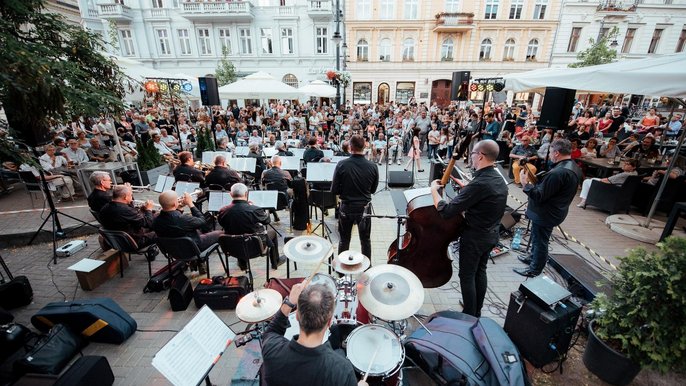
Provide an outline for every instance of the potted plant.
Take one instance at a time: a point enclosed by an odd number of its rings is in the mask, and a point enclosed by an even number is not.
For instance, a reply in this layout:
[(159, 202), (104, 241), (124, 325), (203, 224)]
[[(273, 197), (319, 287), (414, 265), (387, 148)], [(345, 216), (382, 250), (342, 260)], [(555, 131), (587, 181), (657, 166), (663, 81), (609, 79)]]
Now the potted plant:
[(152, 140), (148, 140), (146, 143), (142, 143), (139, 138), (136, 141), (136, 151), (138, 152), (137, 161), (141, 176), (143, 185), (151, 184), (155, 184), (159, 175), (165, 174), (169, 172), (169, 167), (154, 146)]
[(661, 372), (673, 371), (680, 372), (686, 371), (686, 276), (686, 238), (671, 237), (658, 244), (658, 251), (648, 252), (642, 248), (632, 249), (626, 257), (620, 258), (621, 264), (610, 280), (613, 292), (610, 296), (600, 295), (590, 304), (596, 316), (589, 325), (589, 337), (582, 361), (590, 371), (606, 382), (616, 385), (625, 385), (631, 382), (642, 367), (655, 369)]

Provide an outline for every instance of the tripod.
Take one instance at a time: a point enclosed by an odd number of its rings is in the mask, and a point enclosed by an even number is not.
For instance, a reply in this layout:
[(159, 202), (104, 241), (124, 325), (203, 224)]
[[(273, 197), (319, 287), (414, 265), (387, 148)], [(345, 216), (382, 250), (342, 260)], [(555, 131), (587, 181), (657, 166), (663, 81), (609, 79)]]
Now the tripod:
[[(98, 228), (91, 224), (60, 211), (56, 208), (48, 187), (44, 172), (42, 168), (38, 168), (39, 175), (41, 184), (50, 209), (50, 212), (44, 220), (39, 228), (34, 234), (27, 245), (31, 245), (48, 221), (48, 220), (52, 220), (52, 224), (53, 264), (57, 265), (57, 255), (56, 251), (57, 247), (57, 237), (61, 238), (65, 237), (67, 232), (63, 231), (58, 214), (69, 218), (81, 223), (75, 230), (87, 225), (97, 229)], [(31, 148), (36, 159), (40, 156), (35, 148)]]
[[(316, 234), (317, 229), (321, 227), (322, 237), (330, 241), (332, 240), (330, 236), (332, 232), (328, 225), (326, 223), (324, 218), (325, 204), (325, 194), (328, 191), (321, 190), (317, 190), (320, 194), (321, 202), (319, 208), (321, 212), (320, 221), (318, 225), (312, 230), (312, 234)], [(315, 214), (316, 212), (316, 206), (315, 204)]]

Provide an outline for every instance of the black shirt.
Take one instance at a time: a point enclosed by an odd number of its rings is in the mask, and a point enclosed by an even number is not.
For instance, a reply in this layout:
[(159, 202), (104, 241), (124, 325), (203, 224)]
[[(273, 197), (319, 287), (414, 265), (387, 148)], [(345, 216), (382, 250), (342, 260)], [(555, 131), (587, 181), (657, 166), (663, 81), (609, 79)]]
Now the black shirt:
[(104, 206), (112, 201), (112, 191), (105, 191), (94, 189), (88, 197), (87, 199), (90, 209), (96, 212), (100, 212), (100, 211)]
[(234, 170), (227, 167), (221, 166), (215, 166), (213, 170), (206, 176), (203, 184), (200, 185), (203, 187), (210, 187), (210, 185), (218, 185), (223, 187), (228, 190), (229, 190), (232, 185), (241, 181), (240, 175)]
[(548, 226), (553, 227), (562, 223), (568, 214), (569, 206), (576, 195), (578, 185), (582, 178), (582, 173), (574, 160), (562, 160), (555, 164), (548, 174), (541, 181), (535, 185), (528, 184), (524, 186), (523, 191), (529, 198), (526, 214), (529, 219), (543, 226)]
[(616, 117), (612, 116), (609, 118), (613, 121), (612, 122), (608, 130), (608, 133), (613, 133), (619, 130), (623, 125), (625, 121), (625, 116), (621, 115), (620, 115)]
[(221, 209), (218, 217), (218, 221), (227, 234), (237, 235), (259, 233), (265, 232), (265, 228), (263, 224), (267, 224), (271, 221), (268, 212), (261, 208), (251, 204), (244, 200), (233, 200), (231, 204)]
[(466, 231), (483, 234), (497, 231), (505, 210), (508, 191), (507, 186), (501, 175), (492, 166), (475, 171), (473, 180), (463, 187), (449, 204), (442, 200), (438, 202), (437, 209), (442, 218), (449, 218), (465, 211)]
[(315, 348), (309, 348), (301, 345), (295, 340), (289, 341), (283, 336), (288, 326), (288, 318), (279, 310), (271, 321), (263, 334), (262, 351), (265, 383), (271, 386), (310, 385), (345, 386), (353, 386), (357, 385), (356, 375), (352, 363), (342, 355), (334, 352), (328, 341)]
[(277, 190), (283, 192), (287, 192), (288, 188), (288, 182), (291, 178), (289, 173), (281, 169), (276, 167), (272, 167), (264, 172), (262, 176), (262, 183), (270, 190)]
[(379, 180), (379, 172), (377, 166), (372, 162), (365, 159), (363, 155), (359, 154), (353, 154), (347, 159), (338, 162), (334, 171), (332, 186), (332, 192), (340, 197), (343, 203), (350, 204), (354, 203), (363, 204), (370, 202), (372, 193), (376, 191)]
[(99, 219), (104, 228), (108, 230), (112, 230), (123, 231), (129, 234), (135, 234), (145, 228), (150, 228), (152, 224), (152, 212), (148, 210), (144, 211), (137, 209), (123, 203), (112, 201), (104, 206), (99, 213)]
[(303, 159), (305, 163), (312, 162), (317, 162), (324, 158), (324, 154), (322, 150), (309, 146), (303, 153)]
[(190, 165), (182, 164), (174, 168), (173, 175), (177, 181), (187, 181), (190, 177), (190, 182), (194, 182), (203, 183), (205, 179), (203, 172)]
[(160, 211), (157, 217), (153, 220), (152, 227), (158, 237), (191, 237), (197, 245), (200, 245), (200, 239), (197, 231), (206, 224), (204, 217), (201, 211), (195, 207), (191, 207), (191, 216), (185, 215), (178, 210), (168, 211)]

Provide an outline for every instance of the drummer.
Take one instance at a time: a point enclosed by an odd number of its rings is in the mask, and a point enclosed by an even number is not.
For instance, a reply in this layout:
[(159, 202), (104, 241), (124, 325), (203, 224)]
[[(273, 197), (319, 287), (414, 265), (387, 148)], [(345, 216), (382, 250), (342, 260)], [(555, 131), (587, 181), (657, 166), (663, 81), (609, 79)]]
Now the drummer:
[[(263, 363), (262, 378), (265, 384), (272, 386), (289, 385), (310, 385), (345, 386), (366, 385), (366, 382), (357, 383), (353, 366), (345, 357), (333, 350), (328, 341), (323, 342), (326, 331), (331, 324), (335, 305), (335, 297), (324, 285), (318, 284), (311, 285), (303, 290), (303, 285), (299, 283), (294, 285), (280, 308), (267, 327), (262, 337), (262, 349)], [(290, 299), (296, 299), (297, 307), (296, 317), (300, 326), (300, 334), (293, 337), (291, 341), (285, 338), (284, 334), (289, 324), (288, 316), (296, 307)]]

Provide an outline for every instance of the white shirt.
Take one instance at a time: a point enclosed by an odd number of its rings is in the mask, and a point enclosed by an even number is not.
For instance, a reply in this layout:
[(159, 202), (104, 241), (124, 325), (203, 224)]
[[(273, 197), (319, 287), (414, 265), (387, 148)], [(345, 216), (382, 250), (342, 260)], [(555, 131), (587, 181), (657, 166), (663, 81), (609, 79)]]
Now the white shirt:
[(160, 155), (171, 155), (174, 153), (173, 152), (164, 142), (160, 141), (161, 142), (153, 142), (154, 147), (155, 147)]
[(68, 167), (68, 162), (64, 157), (60, 156), (55, 156), (54, 161), (46, 154), (43, 154), (39, 159), (41, 166), (45, 171), (49, 171), (56, 168), (64, 167)]
[(70, 148), (72, 147), (68, 147), (64, 149), (63, 148), (62, 153), (64, 154), (73, 162), (77, 164), (84, 162), (88, 162), (90, 160), (89, 159), (86, 153), (83, 149), (79, 148), (78, 147), (75, 151)]

